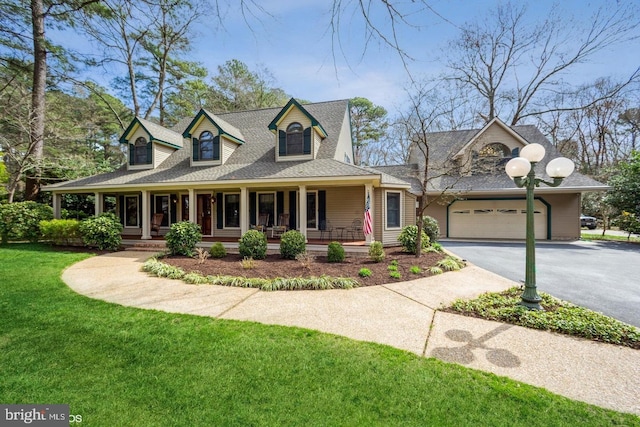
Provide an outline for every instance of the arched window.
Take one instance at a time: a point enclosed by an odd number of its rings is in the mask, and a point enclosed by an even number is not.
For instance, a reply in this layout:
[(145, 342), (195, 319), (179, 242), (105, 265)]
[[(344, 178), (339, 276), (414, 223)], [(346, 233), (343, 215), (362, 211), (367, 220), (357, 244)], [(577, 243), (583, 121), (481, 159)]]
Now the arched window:
[(303, 154), (303, 127), (300, 123), (294, 122), (289, 125), (286, 130), (286, 135), (287, 155), (294, 155)]
[(505, 145), (501, 143), (492, 143), (485, 146), (480, 150), (479, 155), (482, 157), (491, 157), (504, 158), (511, 157), (511, 150)]
[(150, 163), (150, 159), (148, 159), (147, 142), (144, 137), (140, 137), (136, 139), (134, 147), (135, 151), (134, 160), (134, 164), (145, 164)]
[(213, 160), (214, 156), (213, 157), (214, 149), (214, 137), (212, 133), (208, 131), (203, 131), (200, 136), (200, 142), (199, 153), (200, 151), (199, 160)]

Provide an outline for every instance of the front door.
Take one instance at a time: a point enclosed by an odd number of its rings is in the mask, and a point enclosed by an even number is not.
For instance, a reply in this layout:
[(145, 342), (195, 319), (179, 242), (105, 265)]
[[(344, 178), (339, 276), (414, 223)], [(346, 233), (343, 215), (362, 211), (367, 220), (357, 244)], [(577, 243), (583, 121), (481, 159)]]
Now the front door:
[(211, 228), (212, 220), (211, 216), (212, 212), (211, 195), (197, 195), (197, 222), (201, 227), (203, 235), (207, 236), (211, 235)]

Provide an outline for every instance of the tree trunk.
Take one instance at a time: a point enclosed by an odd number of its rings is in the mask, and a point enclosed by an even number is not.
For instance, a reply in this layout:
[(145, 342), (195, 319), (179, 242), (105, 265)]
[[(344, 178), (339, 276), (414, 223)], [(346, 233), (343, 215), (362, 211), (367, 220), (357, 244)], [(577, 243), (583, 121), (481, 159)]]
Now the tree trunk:
[(27, 178), (25, 196), (25, 200), (36, 200), (39, 194), (42, 175), (42, 166), (44, 154), (45, 101), (45, 94), (47, 67), (46, 60), (45, 30), (44, 21), (43, 0), (31, 0), (31, 10), (32, 16), (34, 60), (33, 78), (32, 101), (30, 112), (30, 153), (31, 161), (34, 165), (32, 176)]

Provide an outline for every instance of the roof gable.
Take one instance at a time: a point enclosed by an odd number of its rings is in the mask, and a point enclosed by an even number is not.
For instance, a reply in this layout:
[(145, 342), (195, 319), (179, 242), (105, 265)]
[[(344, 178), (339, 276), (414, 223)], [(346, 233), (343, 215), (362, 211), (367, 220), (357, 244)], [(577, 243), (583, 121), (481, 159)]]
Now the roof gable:
[(138, 117), (135, 117), (119, 139), (119, 142), (123, 144), (128, 143), (130, 134), (131, 136), (140, 126), (149, 136), (151, 141), (172, 147), (178, 149), (183, 147), (183, 140), (182, 135), (174, 131), (152, 122)]
[(293, 98), (291, 98), (286, 105), (282, 108), (278, 114), (272, 121), (268, 126), (268, 129), (274, 132), (276, 131), (278, 126), (287, 115), (293, 108), (296, 108), (302, 112), (311, 122), (312, 127), (324, 138), (327, 138), (327, 133), (323, 127), (316, 118), (311, 115), (302, 105)]
[(484, 134), (493, 126), (497, 126), (507, 133), (524, 146), (530, 143), (521, 136), (510, 127), (503, 122), (503, 121), (496, 117), (488, 122), (485, 126), (472, 136), (463, 146), (453, 157), (454, 158), (461, 156)]
[(214, 114), (202, 109), (201, 109), (183, 132), (182, 136), (189, 139), (192, 135), (192, 131), (205, 119), (209, 120), (218, 130), (220, 135), (224, 136), (233, 141), (239, 144), (245, 144), (245, 138), (240, 130)]

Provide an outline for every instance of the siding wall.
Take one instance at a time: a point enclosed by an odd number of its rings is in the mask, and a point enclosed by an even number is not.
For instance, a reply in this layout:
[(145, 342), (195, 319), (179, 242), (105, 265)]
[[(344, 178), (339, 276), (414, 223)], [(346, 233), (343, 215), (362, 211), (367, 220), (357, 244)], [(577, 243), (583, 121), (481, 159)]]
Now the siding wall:
[(155, 143), (153, 145), (153, 164), (154, 168), (157, 167), (169, 157), (175, 150), (166, 146)]
[[(551, 240), (572, 240), (579, 239), (580, 235), (580, 225), (579, 221), (580, 209), (580, 193), (573, 193), (571, 194), (537, 194), (536, 197), (540, 198), (548, 204), (551, 214)], [(425, 214), (433, 217), (438, 221), (440, 228), (440, 234), (442, 238), (447, 238), (447, 207), (433, 202), (426, 210)]]
[(354, 157), (351, 132), (350, 115), (348, 110), (345, 111), (345, 116), (342, 127), (339, 134), (337, 147), (335, 153), (335, 160), (341, 161), (345, 161), (345, 156), (348, 156), (352, 165), (354, 161)]
[(465, 171), (469, 172), (471, 168), (471, 156), (473, 151), (479, 152), (486, 145), (494, 143), (500, 143), (505, 145), (512, 150), (515, 148), (521, 148), (524, 146), (510, 134), (505, 129), (495, 123), (483, 133), (477, 139), (466, 151), (463, 156), (462, 162)]
[(579, 219), (581, 207), (581, 196), (578, 192), (571, 194), (545, 194), (541, 196), (545, 201), (551, 205), (551, 240), (574, 240), (580, 238), (580, 221)]

